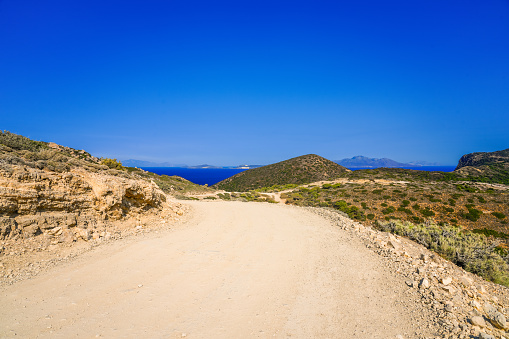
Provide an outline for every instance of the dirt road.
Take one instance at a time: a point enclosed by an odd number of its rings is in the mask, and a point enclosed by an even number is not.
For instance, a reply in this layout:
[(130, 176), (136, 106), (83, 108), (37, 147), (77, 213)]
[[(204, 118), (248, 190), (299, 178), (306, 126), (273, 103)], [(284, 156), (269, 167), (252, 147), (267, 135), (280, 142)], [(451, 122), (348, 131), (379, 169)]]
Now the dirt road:
[(148, 238), (102, 246), (71, 263), (56, 268), (36, 278), (15, 284), (0, 291), (0, 337), (33, 338), (37, 337), (66, 338), (183, 338), (394, 338), (398, 335), (413, 338), (412, 322), (404, 301), (403, 284), (384, 269), (379, 257), (366, 249), (356, 238), (333, 226), (326, 220), (304, 209), (263, 203), (219, 202), (192, 202), (193, 217), (188, 223), (178, 228)]

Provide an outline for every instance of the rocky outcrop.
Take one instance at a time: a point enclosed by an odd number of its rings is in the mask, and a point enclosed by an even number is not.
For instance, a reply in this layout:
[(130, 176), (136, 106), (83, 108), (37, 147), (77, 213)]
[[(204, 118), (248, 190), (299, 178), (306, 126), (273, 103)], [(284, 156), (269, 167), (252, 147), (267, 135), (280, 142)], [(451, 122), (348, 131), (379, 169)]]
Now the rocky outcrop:
[(95, 229), (104, 228), (116, 221), (133, 219), (137, 220), (146, 215), (163, 214), (169, 217), (176, 216), (180, 208), (178, 203), (167, 201), (166, 195), (152, 182), (140, 179), (109, 175), (103, 172), (95, 173), (78, 168), (63, 173), (40, 170), (24, 166), (11, 166), (8, 170), (0, 169), (0, 239), (28, 238), (43, 235), (65, 241), (89, 238)]
[(456, 168), (456, 170), (468, 166), (477, 167), (490, 165), (497, 164), (509, 163), (509, 149), (493, 152), (479, 152), (463, 155), (460, 159)]

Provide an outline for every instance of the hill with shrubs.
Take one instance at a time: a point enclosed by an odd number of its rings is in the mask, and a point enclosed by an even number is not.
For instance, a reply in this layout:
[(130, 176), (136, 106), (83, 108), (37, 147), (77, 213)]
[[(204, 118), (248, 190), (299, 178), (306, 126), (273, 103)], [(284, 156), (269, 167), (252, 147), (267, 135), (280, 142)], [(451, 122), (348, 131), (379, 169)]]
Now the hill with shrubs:
[(314, 154), (308, 154), (269, 165), (252, 169), (239, 173), (216, 184), (214, 187), (228, 191), (248, 191), (254, 189), (276, 185), (295, 184), (301, 184), (314, 182), (324, 180), (332, 180), (341, 176), (350, 171), (344, 167), (324, 158)]

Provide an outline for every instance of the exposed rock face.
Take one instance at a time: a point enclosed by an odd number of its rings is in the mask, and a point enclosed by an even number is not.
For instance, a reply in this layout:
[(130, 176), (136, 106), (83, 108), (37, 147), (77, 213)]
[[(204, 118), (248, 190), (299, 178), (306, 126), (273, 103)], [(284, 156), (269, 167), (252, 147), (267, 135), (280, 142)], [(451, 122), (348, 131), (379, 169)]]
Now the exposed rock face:
[(71, 239), (74, 235), (83, 238), (83, 229), (89, 229), (99, 225), (105, 225), (112, 221), (138, 218), (142, 215), (171, 211), (175, 216), (179, 208), (177, 203), (167, 202), (165, 194), (152, 182), (109, 175), (104, 173), (94, 173), (81, 169), (76, 169), (69, 172), (61, 173), (40, 170), (24, 166), (13, 166), (11, 171), (0, 169), (0, 239), (19, 237), (27, 238), (43, 234), (56, 238), (66, 238)]
[(500, 163), (509, 163), (509, 149), (493, 152), (479, 152), (463, 155), (460, 159), (456, 168), (456, 170), (468, 166), (476, 167)]

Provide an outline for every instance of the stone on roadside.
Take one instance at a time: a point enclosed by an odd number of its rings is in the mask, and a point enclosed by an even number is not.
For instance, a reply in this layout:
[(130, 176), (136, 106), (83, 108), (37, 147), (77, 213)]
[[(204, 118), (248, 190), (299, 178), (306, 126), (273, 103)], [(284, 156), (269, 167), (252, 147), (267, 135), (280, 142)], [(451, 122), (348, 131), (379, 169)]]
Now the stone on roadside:
[(484, 310), (489, 317), (490, 317), (494, 316), (497, 312), (497, 309), (491, 304), (487, 302), (484, 305)]
[(501, 313), (499, 312), (495, 312), (494, 314), (490, 316), (490, 322), (496, 327), (500, 329), (504, 329), (506, 326), (506, 320), (505, 316)]
[(483, 332), (480, 332), (479, 337), (481, 339), (497, 339), (492, 335), (490, 335)]
[(452, 282), (452, 278), (450, 277), (446, 277), (441, 279), (441, 283), (446, 286), (450, 284)]
[(465, 276), (462, 276), (458, 278), (458, 282), (465, 286), (466, 287), (470, 286), (471, 284), (472, 286), (472, 281), (469, 277)]
[(485, 327), (486, 325), (486, 324), (483, 317), (479, 316), (475, 316), (471, 318), (471, 321), (472, 325), (480, 327)]
[(396, 250), (397, 250), (401, 249), (401, 245), (397, 242), (396, 241), (391, 239), (387, 243), (388, 246)]
[(422, 278), (419, 284), (419, 288), (424, 289), (426, 289), (430, 287), (430, 283), (428, 279), (427, 278), (423, 278), (423, 280)]

